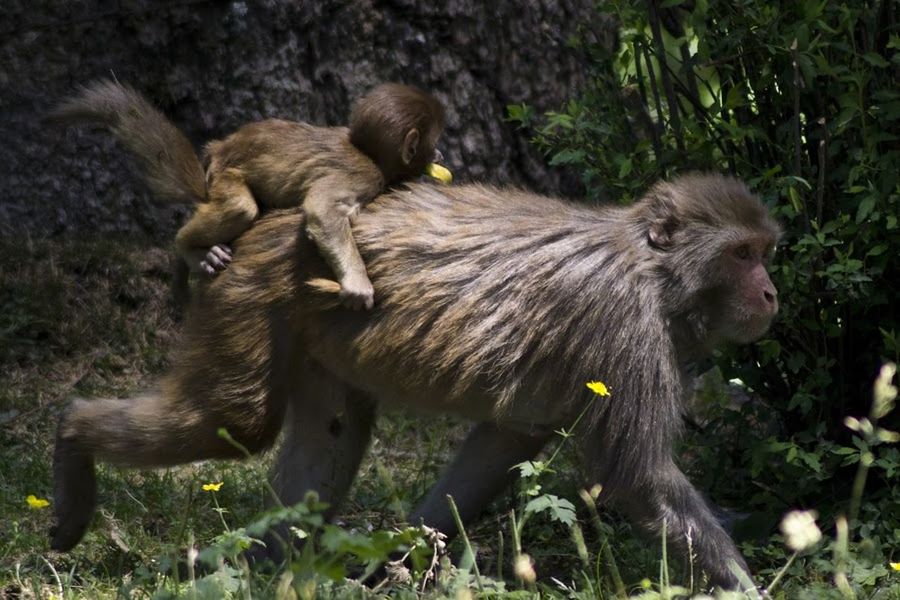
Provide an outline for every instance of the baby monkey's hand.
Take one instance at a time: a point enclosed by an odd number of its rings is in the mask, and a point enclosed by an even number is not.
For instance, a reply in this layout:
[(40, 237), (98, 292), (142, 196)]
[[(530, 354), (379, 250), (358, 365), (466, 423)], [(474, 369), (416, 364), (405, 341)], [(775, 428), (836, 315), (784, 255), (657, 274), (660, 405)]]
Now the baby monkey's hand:
[(218, 244), (211, 247), (199, 264), (199, 270), (210, 276), (214, 276), (225, 270), (232, 260), (232, 251), (228, 245), (222, 244)]
[(368, 310), (373, 308), (374, 302), (374, 289), (369, 279), (365, 276), (356, 276), (348, 275), (340, 282), (341, 288), (339, 295), (341, 302), (347, 307), (353, 310), (359, 310), (363, 308)]

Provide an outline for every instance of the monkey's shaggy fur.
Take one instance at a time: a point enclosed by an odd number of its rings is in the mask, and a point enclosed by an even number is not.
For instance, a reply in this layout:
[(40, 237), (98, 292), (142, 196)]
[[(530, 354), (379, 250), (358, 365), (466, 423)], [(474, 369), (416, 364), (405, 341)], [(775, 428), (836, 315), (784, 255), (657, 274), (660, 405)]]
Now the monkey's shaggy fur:
[[(674, 544), (684, 552), (689, 538), (700, 566), (716, 583), (732, 587), (738, 583), (728, 563), (746, 572), (742, 557), (707, 505), (672, 460), (672, 445), (681, 425), (680, 412), (692, 364), (724, 341), (746, 342), (764, 333), (777, 309), (774, 288), (765, 272), (765, 249), (773, 247), (779, 231), (759, 201), (737, 180), (715, 175), (693, 175), (657, 185), (634, 207), (589, 207), (518, 191), (476, 186), (441, 188), (417, 185), (378, 197), (355, 221), (353, 233), (377, 293), (375, 310), (358, 314), (334, 307), (334, 287), (321, 283), (330, 273), (304, 234), (304, 215), (298, 210), (265, 215), (235, 243), (235, 262), (204, 289), (191, 308), (181, 350), (160, 392), (128, 400), (107, 399), (76, 403), (60, 423), (55, 459), (57, 530), (53, 547), (66, 549), (77, 543), (89, 523), (94, 503), (93, 459), (144, 467), (241, 454), (215, 434), (220, 426), (253, 452), (272, 443), (291, 403), (296, 435), (326, 435), (301, 428), (304, 415), (331, 398), (304, 398), (296, 376), (310, 360), (330, 375), (383, 403), (456, 414), (508, 430), (543, 435), (557, 427), (568, 426), (587, 404), (589, 413), (576, 437), (589, 482), (603, 482), (603, 497), (614, 500), (634, 519), (656, 532), (664, 525)], [(289, 478), (293, 468), (315, 470), (326, 458), (298, 455), (293, 448), (328, 448), (331, 441), (302, 446), (294, 438), (283, 453), (281, 477)], [(316, 476), (320, 486), (337, 477), (347, 490), (356, 458), (337, 462), (340, 473)], [(595, 378), (607, 383), (611, 397), (596, 397), (584, 385)], [(497, 482), (471, 483), (475, 498)], [(747, 272), (732, 269), (728, 260), (745, 261)], [(477, 479), (479, 470), (470, 468), (462, 476)]]

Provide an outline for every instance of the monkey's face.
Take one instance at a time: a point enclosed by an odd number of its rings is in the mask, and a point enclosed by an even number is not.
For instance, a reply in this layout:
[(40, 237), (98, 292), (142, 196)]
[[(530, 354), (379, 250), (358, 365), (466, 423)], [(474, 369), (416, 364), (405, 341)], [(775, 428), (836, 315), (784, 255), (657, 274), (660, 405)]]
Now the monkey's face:
[(777, 291), (766, 271), (781, 230), (768, 215), (762, 203), (737, 180), (699, 174), (684, 176), (670, 183), (658, 184), (645, 201), (649, 217), (647, 239), (663, 274), (663, 298), (671, 315), (684, 315), (695, 331), (698, 340), (713, 345), (723, 341), (747, 343), (763, 336), (778, 311)]
[(728, 340), (739, 343), (748, 343), (762, 336), (770, 326), (779, 309), (776, 287), (772, 282), (767, 271), (774, 247), (774, 240), (765, 236), (755, 236), (742, 239), (726, 247), (721, 257), (722, 273), (729, 275), (730, 282), (723, 282), (727, 292), (723, 299), (725, 303), (724, 321), (731, 326), (723, 328)]

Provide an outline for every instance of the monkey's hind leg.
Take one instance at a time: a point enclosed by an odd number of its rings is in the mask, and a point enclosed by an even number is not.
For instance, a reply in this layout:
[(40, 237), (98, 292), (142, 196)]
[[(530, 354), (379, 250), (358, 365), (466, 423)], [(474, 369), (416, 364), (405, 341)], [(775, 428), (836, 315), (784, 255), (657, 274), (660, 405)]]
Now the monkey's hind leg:
[[(232, 425), (225, 416), (207, 408), (207, 403), (188, 400), (186, 396), (169, 390), (161, 392), (149, 392), (135, 398), (117, 399), (75, 400), (59, 422), (53, 459), (55, 526), (51, 532), (51, 548), (63, 551), (69, 550), (79, 542), (90, 523), (96, 503), (95, 461), (126, 467), (157, 467), (177, 465), (208, 458), (236, 458), (242, 456), (242, 452), (218, 436), (218, 427)], [(274, 428), (269, 432), (258, 433), (254, 451), (272, 442), (278, 430)]]
[[(285, 436), (272, 477), (272, 484), (281, 502), (289, 507), (301, 501), (308, 492), (316, 492), (320, 501), (329, 505), (323, 516), (328, 520), (339, 510), (355, 477), (368, 445), (376, 412), (374, 402), (365, 394), (351, 388), (321, 367), (308, 361), (290, 360), (276, 363), (277, 380), (272, 392), (283, 396), (289, 404), (284, 426)], [(248, 557), (255, 562), (265, 558), (277, 564), (290, 554), (291, 534), (287, 524), (279, 524), (265, 536), (266, 548), (255, 548)]]
[(258, 215), (259, 208), (251, 191), (245, 182), (242, 173), (236, 169), (226, 169), (211, 176), (207, 202), (198, 204), (194, 216), (176, 233), (176, 249), (187, 263), (191, 270), (213, 275), (225, 269), (231, 260), (230, 248), (224, 246), (249, 228)]

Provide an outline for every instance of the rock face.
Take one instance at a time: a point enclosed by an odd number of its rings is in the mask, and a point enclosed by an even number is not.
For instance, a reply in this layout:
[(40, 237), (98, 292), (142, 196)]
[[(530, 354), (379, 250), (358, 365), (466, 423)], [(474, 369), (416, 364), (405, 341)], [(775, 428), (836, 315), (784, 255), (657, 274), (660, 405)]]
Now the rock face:
[(91, 131), (64, 131), (41, 124), (41, 115), (81, 83), (112, 75), (152, 97), (198, 147), (206, 140), (224, 135), (246, 122), (274, 116), (331, 125), (345, 123), (351, 101), (375, 84), (392, 79), (414, 84), (433, 92), (448, 108), (448, 121), (441, 148), (457, 180), (516, 184), (547, 192), (562, 192), (560, 174), (548, 169), (522, 133), (504, 119), (507, 104), (525, 102), (540, 110), (557, 108), (583, 84), (582, 56), (567, 43), (576, 34), (610, 39), (611, 24), (594, 11), (592, 0), (522, 0), (514, 3), (459, 0), (429, 3), (412, 0), (313, 1), (277, 0), (241, 1), (181, 0), (173, 2), (142, 0), (8, 0), (0, 25), (0, 180), (0, 231), (44, 235), (94, 231), (169, 236), (187, 208), (170, 209), (154, 205), (121, 151), (105, 134)]

